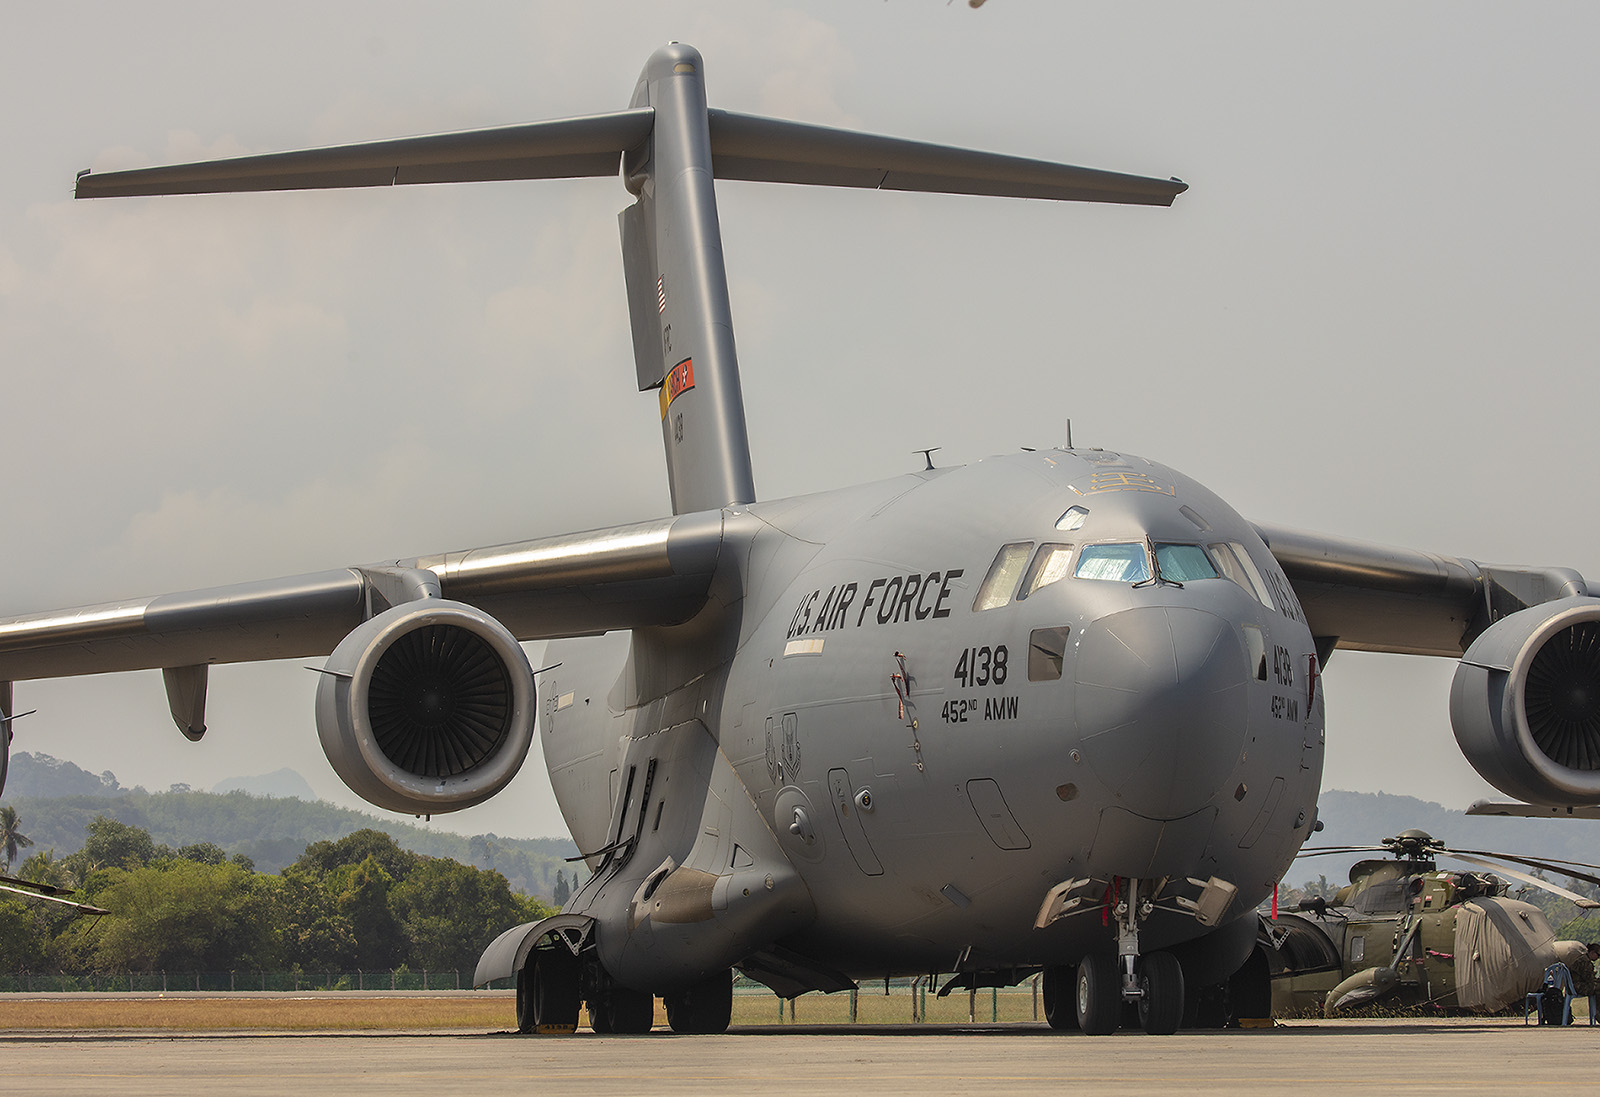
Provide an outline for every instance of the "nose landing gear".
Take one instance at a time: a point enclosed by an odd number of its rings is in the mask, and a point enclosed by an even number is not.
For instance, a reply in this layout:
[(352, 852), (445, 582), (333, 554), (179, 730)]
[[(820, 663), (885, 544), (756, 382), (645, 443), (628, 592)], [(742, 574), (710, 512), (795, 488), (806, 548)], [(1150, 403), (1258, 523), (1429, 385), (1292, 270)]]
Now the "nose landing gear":
[[(1185, 1004), (1184, 974), (1177, 957), (1168, 952), (1139, 953), (1139, 926), (1156, 908), (1151, 898), (1141, 898), (1139, 880), (1114, 878), (1105, 893), (1105, 916), (1116, 919), (1117, 957), (1098, 952), (1083, 957), (1076, 969), (1048, 966), (1044, 971), (1045, 1012), (1052, 1029), (1077, 1027), (1090, 1036), (1114, 1033), (1122, 1024), (1126, 1006), (1135, 1005), (1142, 1029), (1152, 1035), (1174, 1034), (1182, 1022)], [(1045, 925), (1054, 916), (1086, 910), (1081, 897), (1089, 881), (1071, 881), (1051, 891), (1039, 922)]]

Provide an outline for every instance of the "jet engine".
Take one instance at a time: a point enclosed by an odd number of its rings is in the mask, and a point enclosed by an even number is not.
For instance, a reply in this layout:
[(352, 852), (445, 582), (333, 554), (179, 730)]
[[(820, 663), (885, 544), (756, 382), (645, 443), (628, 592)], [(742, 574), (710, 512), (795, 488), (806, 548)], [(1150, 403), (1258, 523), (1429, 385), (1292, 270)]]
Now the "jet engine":
[(504, 788), (520, 769), (532, 740), (536, 701), (532, 669), (519, 643), (498, 621), (472, 606), (436, 598), (426, 598), (392, 607), (352, 631), (333, 652), (323, 670), (316, 703), (317, 728), (328, 760), (346, 785), (370, 803), (391, 810), (422, 815), (462, 809), (480, 803)]
[(1600, 803), (1600, 599), (1579, 596), (1519, 610), (1492, 625), (1470, 646), (1455, 672), (1450, 699), (1451, 721), (1459, 745), (1478, 773), (1503, 792), (1531, 803), (1574, 806)]

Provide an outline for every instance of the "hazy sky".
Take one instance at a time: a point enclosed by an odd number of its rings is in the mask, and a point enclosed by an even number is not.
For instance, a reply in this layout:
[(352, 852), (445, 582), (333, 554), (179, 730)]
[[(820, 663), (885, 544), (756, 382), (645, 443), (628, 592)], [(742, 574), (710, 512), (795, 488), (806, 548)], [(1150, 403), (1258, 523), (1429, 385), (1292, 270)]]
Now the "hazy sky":
[[(1597, 7), (1579, 4), (986, 3), (843, 0), (837, 3), (173, 3), (42, 5), (0, 0), (0, 93), (8, 105), (0, 196), (0, 358), (5, 364), (0, 613), (22, 612), (499, 542), (658, 516), (669, 510), (654, 396), (635, 393), (615, 216), (630, 198), (617, 180), (520, 182), (360, 191), (72, 202), (74, 173), (619, 110), (652, 48), (676, 38), (701, 48), (712, 105), (1189, 181), (1171, 210), (722, 183), (719, 198), (759, 495), (770, 499), (908, 471), (928, 445), (948, 464), (1064, 438), (1165, 461), (1207, 484), (1248, 516), (1497, 562), (1558, 563), (1600, 578), (1593, 373), (1600, 220), (1587, 187), (1600, 173)], [(325, 797), (355, 804), (321, 757), (311, 717), (316, 676), (296, 663), (214, 670), (207, 739), (191, 746), (171, 726), (158, 673), (20, 685), (16, 744), (158, 789), (293, 766)], [(1447, 720), (1451, 661), (1339, 654), (1328, 668), (1328, 787), (1410, 793), (1460, 807), (1489, 791), (1457, 753)], [(564, 831), (536, 756), (505, 795), (434, 825), (522, 836)]]

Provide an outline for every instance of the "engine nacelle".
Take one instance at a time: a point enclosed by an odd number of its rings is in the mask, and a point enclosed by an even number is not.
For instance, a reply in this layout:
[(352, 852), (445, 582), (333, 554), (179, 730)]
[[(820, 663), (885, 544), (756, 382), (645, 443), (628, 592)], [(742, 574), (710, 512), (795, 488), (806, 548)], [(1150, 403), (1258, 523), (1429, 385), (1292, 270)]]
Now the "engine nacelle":
[(416, 814), (441, 813), (477, 805), (505, 787), (519, 770), (532, 743), (536, 698), (532, 669), (519, 643), (498, 621), (472, 606), (428, 597), (391, 608), (356, 628), (338, 645), (326, 664), (316, 700), (317, 727), (328, 760), (347, 786), (370, 803), (391, 810)]
[(1479, 774), (1503, 792), (1535, 804), (1578, 806), (1600, 803), (1600, 598), (1582, 597), (1561, 600), (1520, 610), (1493, 624), (1468, 648), (1455, 673), (1450, 696), (1451, 721), (1459, 746)]

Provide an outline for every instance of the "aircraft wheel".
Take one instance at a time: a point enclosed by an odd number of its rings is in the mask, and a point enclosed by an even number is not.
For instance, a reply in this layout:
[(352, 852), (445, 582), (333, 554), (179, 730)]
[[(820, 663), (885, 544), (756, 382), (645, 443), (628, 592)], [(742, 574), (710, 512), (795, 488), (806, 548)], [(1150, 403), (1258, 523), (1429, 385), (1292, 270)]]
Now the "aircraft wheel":
[(1116, 958), (1098, 954), (1091, 954), (1083, 958), (1078, 965), (1075, 983), (1077, 1015), (1081, 1030), (1087, 1035), (1107, 1035), (1116, 1031), (1120, 1024), (1123, 1002)]
[(1052, 1029), (1060, 1031), (1070, 1031), (1078, 1029), (1078, 1020), (1074, 969), (1067, 966), (1047, 966), (1042, 973), (1042, 992), (1045, 1018)]
[(579, 962), (564, 946), (535, 950), (518, 975), (516, 1000), (518, 1031), (524, 1033), (540, 1031), (572, 1031), (576, 1029), (579, 1009)]
[(719, 1034), (726, 1031), (731, 1020), (733, 978), (731, 970), (708, 977), (675, 994), (664, 998), (669, 1025), (674, 1032), (685, 1034)]
[[(601, 1010), (607, 1031), (619, 1034), (637, 1034), (648, 1033), (653, 1027), (655, 1006), (654, 997), (648, 993), (613, 985)], [(596, 1031), (602, 1031), (597, 1024)]]
[(1165, 1035), (1177, 1032), (1183, 1016), (1185, 1002), (1183, 974), (1179, 961), (1170, 952), (1153, 952), (1141, 958), (1138, 965), (1137, 975), (1141, 992), (1138, 1009), (1141, 1026), (1147, 1034)]

